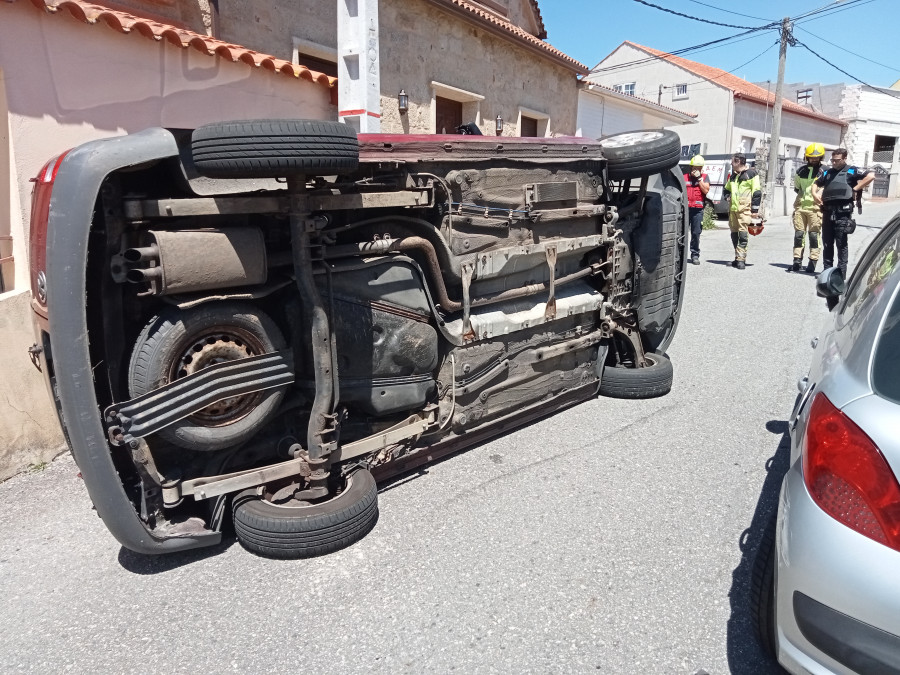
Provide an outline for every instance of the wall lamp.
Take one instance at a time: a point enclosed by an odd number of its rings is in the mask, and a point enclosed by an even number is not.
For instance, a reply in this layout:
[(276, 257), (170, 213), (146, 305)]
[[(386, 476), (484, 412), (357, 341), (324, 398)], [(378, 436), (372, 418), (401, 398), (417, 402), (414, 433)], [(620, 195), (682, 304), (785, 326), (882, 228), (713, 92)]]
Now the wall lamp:
[(398, 110), (400, 114), (405, 114), (408, 110), (408, 96), (404, 89), (401, 89), (398, 95)]
[(497, 135), (502, 134), (503, 128), (504, 123), (502, 117), (498, 114), (495, 120), (495, 130)]

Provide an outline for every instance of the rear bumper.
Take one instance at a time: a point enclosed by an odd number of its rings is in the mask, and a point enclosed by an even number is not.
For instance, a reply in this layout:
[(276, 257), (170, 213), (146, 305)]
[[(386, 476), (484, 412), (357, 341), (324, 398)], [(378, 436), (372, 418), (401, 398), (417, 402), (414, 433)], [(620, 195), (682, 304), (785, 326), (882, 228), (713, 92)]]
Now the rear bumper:
[(150, 554), (178, 551), (216, 544), (222, 539), (220, 533), (211, 531), (191, 535), (162, 536), (150, 530), (139, 517), (125, 491), (112, 459), (96, 395), (89, 350), (85, 291), (86, 285), (88, 241), (96, 198), (107, 175), (120, 168), (178, 155), (178, 147), (172, 134), (165, 129), (157, 128), (132, 135), (87, 143), (70, 152), (64, 160), (57, 175), (51, 199), (47, 238), (47, 277), (50, 343), (54, 346), (53, 361), (61, 417), (75, 459), (95, 508), (109, 530), (122, 545), (136, 552)]
[(900, 561), (900, 554), (857, 533), (834, 520), (815, 504), (806, 489), (798, 460), (786, 475), (781, 494), (781, 517), (777, 534), (776, 613), (779, 660), (791, 672), (832, 673), (875, 672), (900, 672), (900, 583), (896, 582)]

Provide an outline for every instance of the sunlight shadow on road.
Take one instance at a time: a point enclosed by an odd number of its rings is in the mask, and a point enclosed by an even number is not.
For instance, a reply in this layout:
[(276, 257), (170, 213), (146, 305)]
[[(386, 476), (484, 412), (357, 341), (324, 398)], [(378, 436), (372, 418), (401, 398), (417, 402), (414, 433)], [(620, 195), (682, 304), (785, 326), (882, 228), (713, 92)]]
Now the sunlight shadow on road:
[(766, 428), (772, 435), (781, 435), (774, 453), (766, 462), (766, 477), (761, 488), (756, 508), (749, 526), (741, 534), (739, 545), (742, 554), (741, 561), (732, 573), (732, 584), (729, 594), (731, 612), (727, 626), (727, 649), (730, 672), (739, 675), (756, 675), (785, 672), (762, 649), (755, 634), (750, 609), (750, 587), (754, 561), (765, 530), (776, 511), (782, 481), (789, 468), (790, 454), (790, 439), (787, 420), (773, 420), (766, 423)]

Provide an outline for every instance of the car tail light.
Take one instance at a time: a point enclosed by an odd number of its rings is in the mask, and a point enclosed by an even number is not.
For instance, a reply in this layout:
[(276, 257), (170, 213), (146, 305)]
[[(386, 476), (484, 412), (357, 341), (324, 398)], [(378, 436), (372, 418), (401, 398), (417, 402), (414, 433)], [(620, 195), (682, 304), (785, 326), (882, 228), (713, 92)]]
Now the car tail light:
[(880, 450), (866, 434), (848, 417), (834, 406), (824, 394), (818, 393), (813, 401), (802, 447), (803, 474), (807, 488), (815, 501), (830, 516), (859, 533), (896, 550), (900, 550), (900, 485)]
[(33, 301), (42, 309), (46, 310), (46, 279), (45, 274), (47, 231), (50, 199), (54, 181), (63, 159), (69, 151), (66, 151), (45, 164), (33, 182), (30, 230), (30, 276)]

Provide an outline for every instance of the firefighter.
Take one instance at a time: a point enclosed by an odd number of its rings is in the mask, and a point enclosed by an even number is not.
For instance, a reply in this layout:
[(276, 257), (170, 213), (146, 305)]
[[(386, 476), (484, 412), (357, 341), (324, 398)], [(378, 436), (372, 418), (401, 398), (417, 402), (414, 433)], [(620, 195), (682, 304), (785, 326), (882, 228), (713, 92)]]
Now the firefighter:
[(809, 257), (805, 272), (814, 273), (820, 253), (820, 235), (822, 228), (822, 214), (821, 207), (813, 198), (812, 187), (816, 179), (822, 175), (821, 163), (825, 153), (824, 145), (818, 143), (814, 143), (807, 146), (804, 157), (807, 163), (794, 174), (794, 189), (797, 194), (792, 218), (794, 229), (794, 241), (792, 271), (799, 272), (801, 267), (807, 232), (809, 237)]
[(684, 174), (684, 179), (687, 190), (689, 213), (689, 219), (691, 231), (690, 244), (690, 260), (693, 265), (700, 265), (700, 255), (699, 242), (702, 229), (705, 199), (710, 187), (709, 177), (703, 171), (705, 160), (701, 155), (696, 155), (690, 159), (690, 168), (689, 173)]
[(815, 181), (812, 188), (813, 199), (823, 207), (823, 268), (834, 267), (834, 254), (837, 247), (838, 266), (846, 279), (849, 249), (847, 237), (855, 228), (855, 222), (852, 218), (854, 202), (860, 197), (862, 190), (874, 180), (875, 174), (846, 163), (848, 152), (846, 148), (838, 148), (832, 152), (832, 166)]
[(744, 270), (745, 266), (749, 230), (752, 226), (754, 235), (762, 230), (762, 222), (759, 216), (761, 200), (761, 190), (760, 181), (756, 170), (747, 166), (745, 154), (735, 153), (732, 159), (732, 173), (723, 189), (730, 194), (729, 224), (731, 232), (731, 238), (735, 251), (735, 259), (731, 265), (737, 269)]

